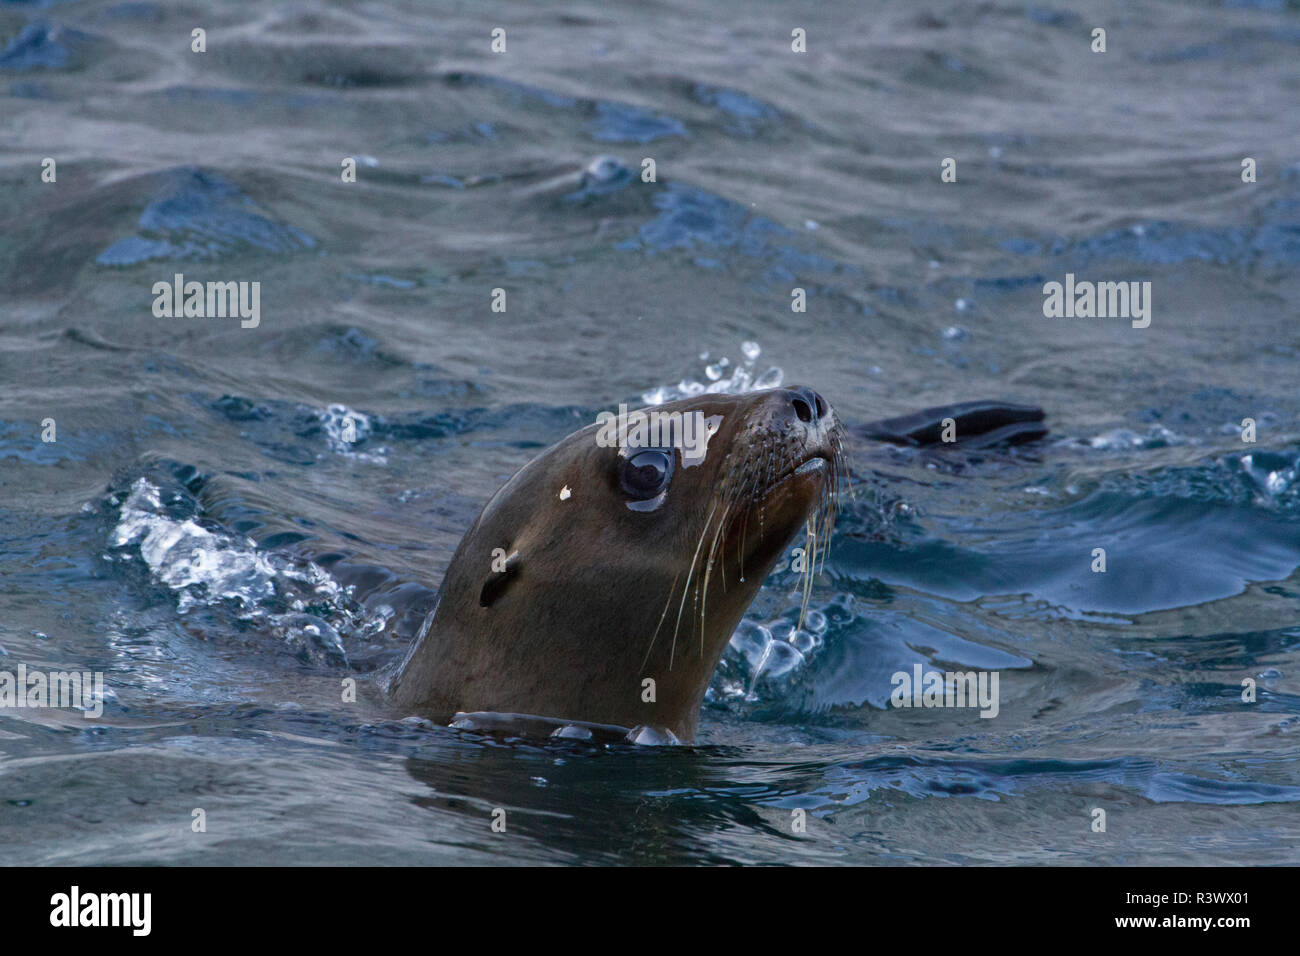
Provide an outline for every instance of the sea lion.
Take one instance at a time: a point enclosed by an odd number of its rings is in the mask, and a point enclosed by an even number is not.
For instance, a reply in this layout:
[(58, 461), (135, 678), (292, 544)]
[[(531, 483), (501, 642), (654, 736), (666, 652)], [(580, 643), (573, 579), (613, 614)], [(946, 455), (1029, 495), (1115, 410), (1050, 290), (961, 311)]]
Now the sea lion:
[(387, 687), (393, 702), (405, 712), (443, 721), (466, 711), (543, 718), (542, 725), (651, 729), (664, 739), (693, 740), (707, 684), (738, 622), (793, 537), (803, 529), (809, 538), (809, 567), (828, 542), (844, 465), (844, 431), (830, 405), (810, 387), (791, 387), (741, 394), (706, 394), (647, 409), (643, 413), (699, 415), (708, 426), (702, 451), (678, 444), (639, 447), (626, 432), (612, 444), (601, 424), (572, 433), (523, 467), (491, 498), (454, 553), (433, 612)]

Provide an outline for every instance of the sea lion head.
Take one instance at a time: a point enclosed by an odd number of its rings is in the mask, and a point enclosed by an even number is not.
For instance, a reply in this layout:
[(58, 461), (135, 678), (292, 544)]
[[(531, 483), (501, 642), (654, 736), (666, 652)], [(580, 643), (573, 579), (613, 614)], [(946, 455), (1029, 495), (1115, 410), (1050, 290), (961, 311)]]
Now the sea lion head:
[(437, 607), (389, 688), (398, 705), (439, 720), (460, 711), (516, 713), (595, 723), (662, 728), (687, 741), (693, 737), (707, 684), (738, 621), (796, 533), (809, 536), (809, 566), (828, 541), (843, 464), (842, 430), (831, 407), (812, 388), (794, 387), (739, 394), (707, 394), (600, 420), (560, 441), (523, 467), (493, 496), (460, 544), (447, 571)]

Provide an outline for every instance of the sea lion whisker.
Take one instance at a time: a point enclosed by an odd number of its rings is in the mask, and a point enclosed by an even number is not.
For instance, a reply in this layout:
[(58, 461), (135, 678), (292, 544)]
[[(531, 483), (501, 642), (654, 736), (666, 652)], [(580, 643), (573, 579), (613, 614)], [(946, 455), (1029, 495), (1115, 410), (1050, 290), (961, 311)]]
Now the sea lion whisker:
[[(675, 657), (675, 644), (686, 602), (686, 593), (690, 588), (691, 581), (694, 576), (705, 534), (711, 523), (713, 515), (717, 507), (716, 500), (704, 525), (690, 567), (683, 593), (683, 599), (679, 611), (674, 634), (673, 646), (670, 652), (670, 671)], [(692, 616), (692, 628), (694, 622)]]
[[(705, 613), (710, 578), (720, 538), (723, 534), (726, 527), (726, 520), (730, 513), (731, 503), (729, 502), (725, 505), (722, 515), (719, 520), (707, 557), (703, 583), (703, 599), (701, 603), (700, 621), (701, 625), (700, 643), (701, 657), (704, 653), (704, 635)], [(724, 543), (723, 564), (724, 584), (725, 591), (725, 540)]]
[(660, 618), (652, 637), (640, 669), (644, 670), (660, 629), (666, 616), (669, 607), (671, 603), (671, 599), (676, 588), (677, 582), (680, 578), (680, 571), (677, 572), (671, 587)]
[(812, 576), (816, 550), (816, 515), (809, 515), (805, 525), (806, 536), (805, 541), (805, 558), (809, 559), (805, 564), (801, 582), (802, 588), (802, 596), (801, 607), (796, 629), (802, 628), (810, 597)]
[(824, 571), (826, 557), (829, 551), (830, 543), (837, 514), (837, 487), (833, 478), (827, 493), (818, 509), (822, 531), (820, 547), (820, 555), (814, 555), (814, 564), (820, 556), (819, 574)]

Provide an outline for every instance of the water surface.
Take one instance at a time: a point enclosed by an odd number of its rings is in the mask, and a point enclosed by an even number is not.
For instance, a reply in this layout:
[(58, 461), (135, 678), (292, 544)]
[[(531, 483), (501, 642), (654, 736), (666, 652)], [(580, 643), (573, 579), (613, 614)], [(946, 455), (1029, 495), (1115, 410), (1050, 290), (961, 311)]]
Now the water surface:
[[(103, 717), (23, 709), (0, 714), (0, 840), (21, 863), (901, 863), (1212, 864), (1300, 862), (1300, 450), (1296, 265), (1300, 264), (1300, 13), (1283, 2), (746, 5), (743, 16), (721, 4), (296, 4), (0, 3), (0, 666), (103, 671), (109, 690)], [(373, 679), (397, 659), (430, 607), (456, 542), (499, 483), (542, 448), (623, 401), (783, 382), (815, 386), (851, 425), (948, 401), (995, 397), (1043, 406), (1053, 433), (1042, 444), (976, 456), (856, 445), (854, 483), (803, 634), (793, 635), (798, 575), (779, 572), (766, 583), (714, 679), (696, 747), (657, 748), (504, 739), (394, 719), (377, 705)], [(1153, 321), (1043, 318), (1042, 285), (1065, 277), (1152, 282)], [(998, 672), (1000, 711), (890, 708), (891, 675), (914, 667)], [(199, 281), (259, 281), (261, 321), (155, 317), (153, 285), (178, 273)], [(507, 29), (507, 53), (489, 52), (493, 26)], [(1092, 27), (1107, 28), (1107, 53), (1090, 51)], [(344, 678), (358, 679), (358, 702), (339, 701)], [(957, 159), (957, 183), (939, 181), (943, 158)], [(793, 28), (807, 30), (808, 53), (790, 52)], [(507, 809), (507, 834), (488, 828), (495, 807)], [(207, 52), (190, 51), (194, 26), (206, 28)], [(1256, 160), (1257, 183), (1241, 181), (1242, 158)], [(357, 159), (357, 182), (342, 182), (343, 158)]]

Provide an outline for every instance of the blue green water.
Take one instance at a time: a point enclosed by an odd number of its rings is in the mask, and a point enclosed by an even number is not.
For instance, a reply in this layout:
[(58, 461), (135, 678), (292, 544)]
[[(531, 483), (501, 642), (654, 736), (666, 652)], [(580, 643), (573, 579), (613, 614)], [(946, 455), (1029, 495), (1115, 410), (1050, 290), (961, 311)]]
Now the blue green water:
[[(101, 671), (108, 685), (104, 713), (0, 708), (0, 838), (6, 863), (1296, 863), (1300, 831), (1300, 311), (1300, 120), (1294, 108), (1300, 12), (1284, 2), (1151, 3), (747, 5), (742, 17), (718, 4), (318, 4), (0, 3), (0, 666)], [(850, 425), (942, 403), (992, 396), (1044, 407), (1051, 435), (1037, 445), (973, 454), (854, 444), (854, 481), (801, 635), (796, 574), (768, 580), (713, 680), (696, 747), (660, 748), (503, 739), (393, 718), (377, 704), (373, 678), (400, 657), (433, 602), (454, 546), (494, 489), (538, 451), (610, 407), (723, 382), (813, 385)], [(999, 714), (890, 707), (891, 675), (917, 666), (999, 673)], [(1078, 278), (1152, 283), (1152, 320), (1044, 318), (1042, 284)], [(260, 322), (155, 316), (153, 284), (197, 280), (261, 282)], [(492, 27), (506, 28), (507, 53), (490, 52)], [(1090, 50), (1093, 27), (1107, 28), (1107, 52)], [(790, 51), (793, 28), (807, 30), (807, 53)], [(358, 702), (339, 700), (347, 677), (358, 680)]]

